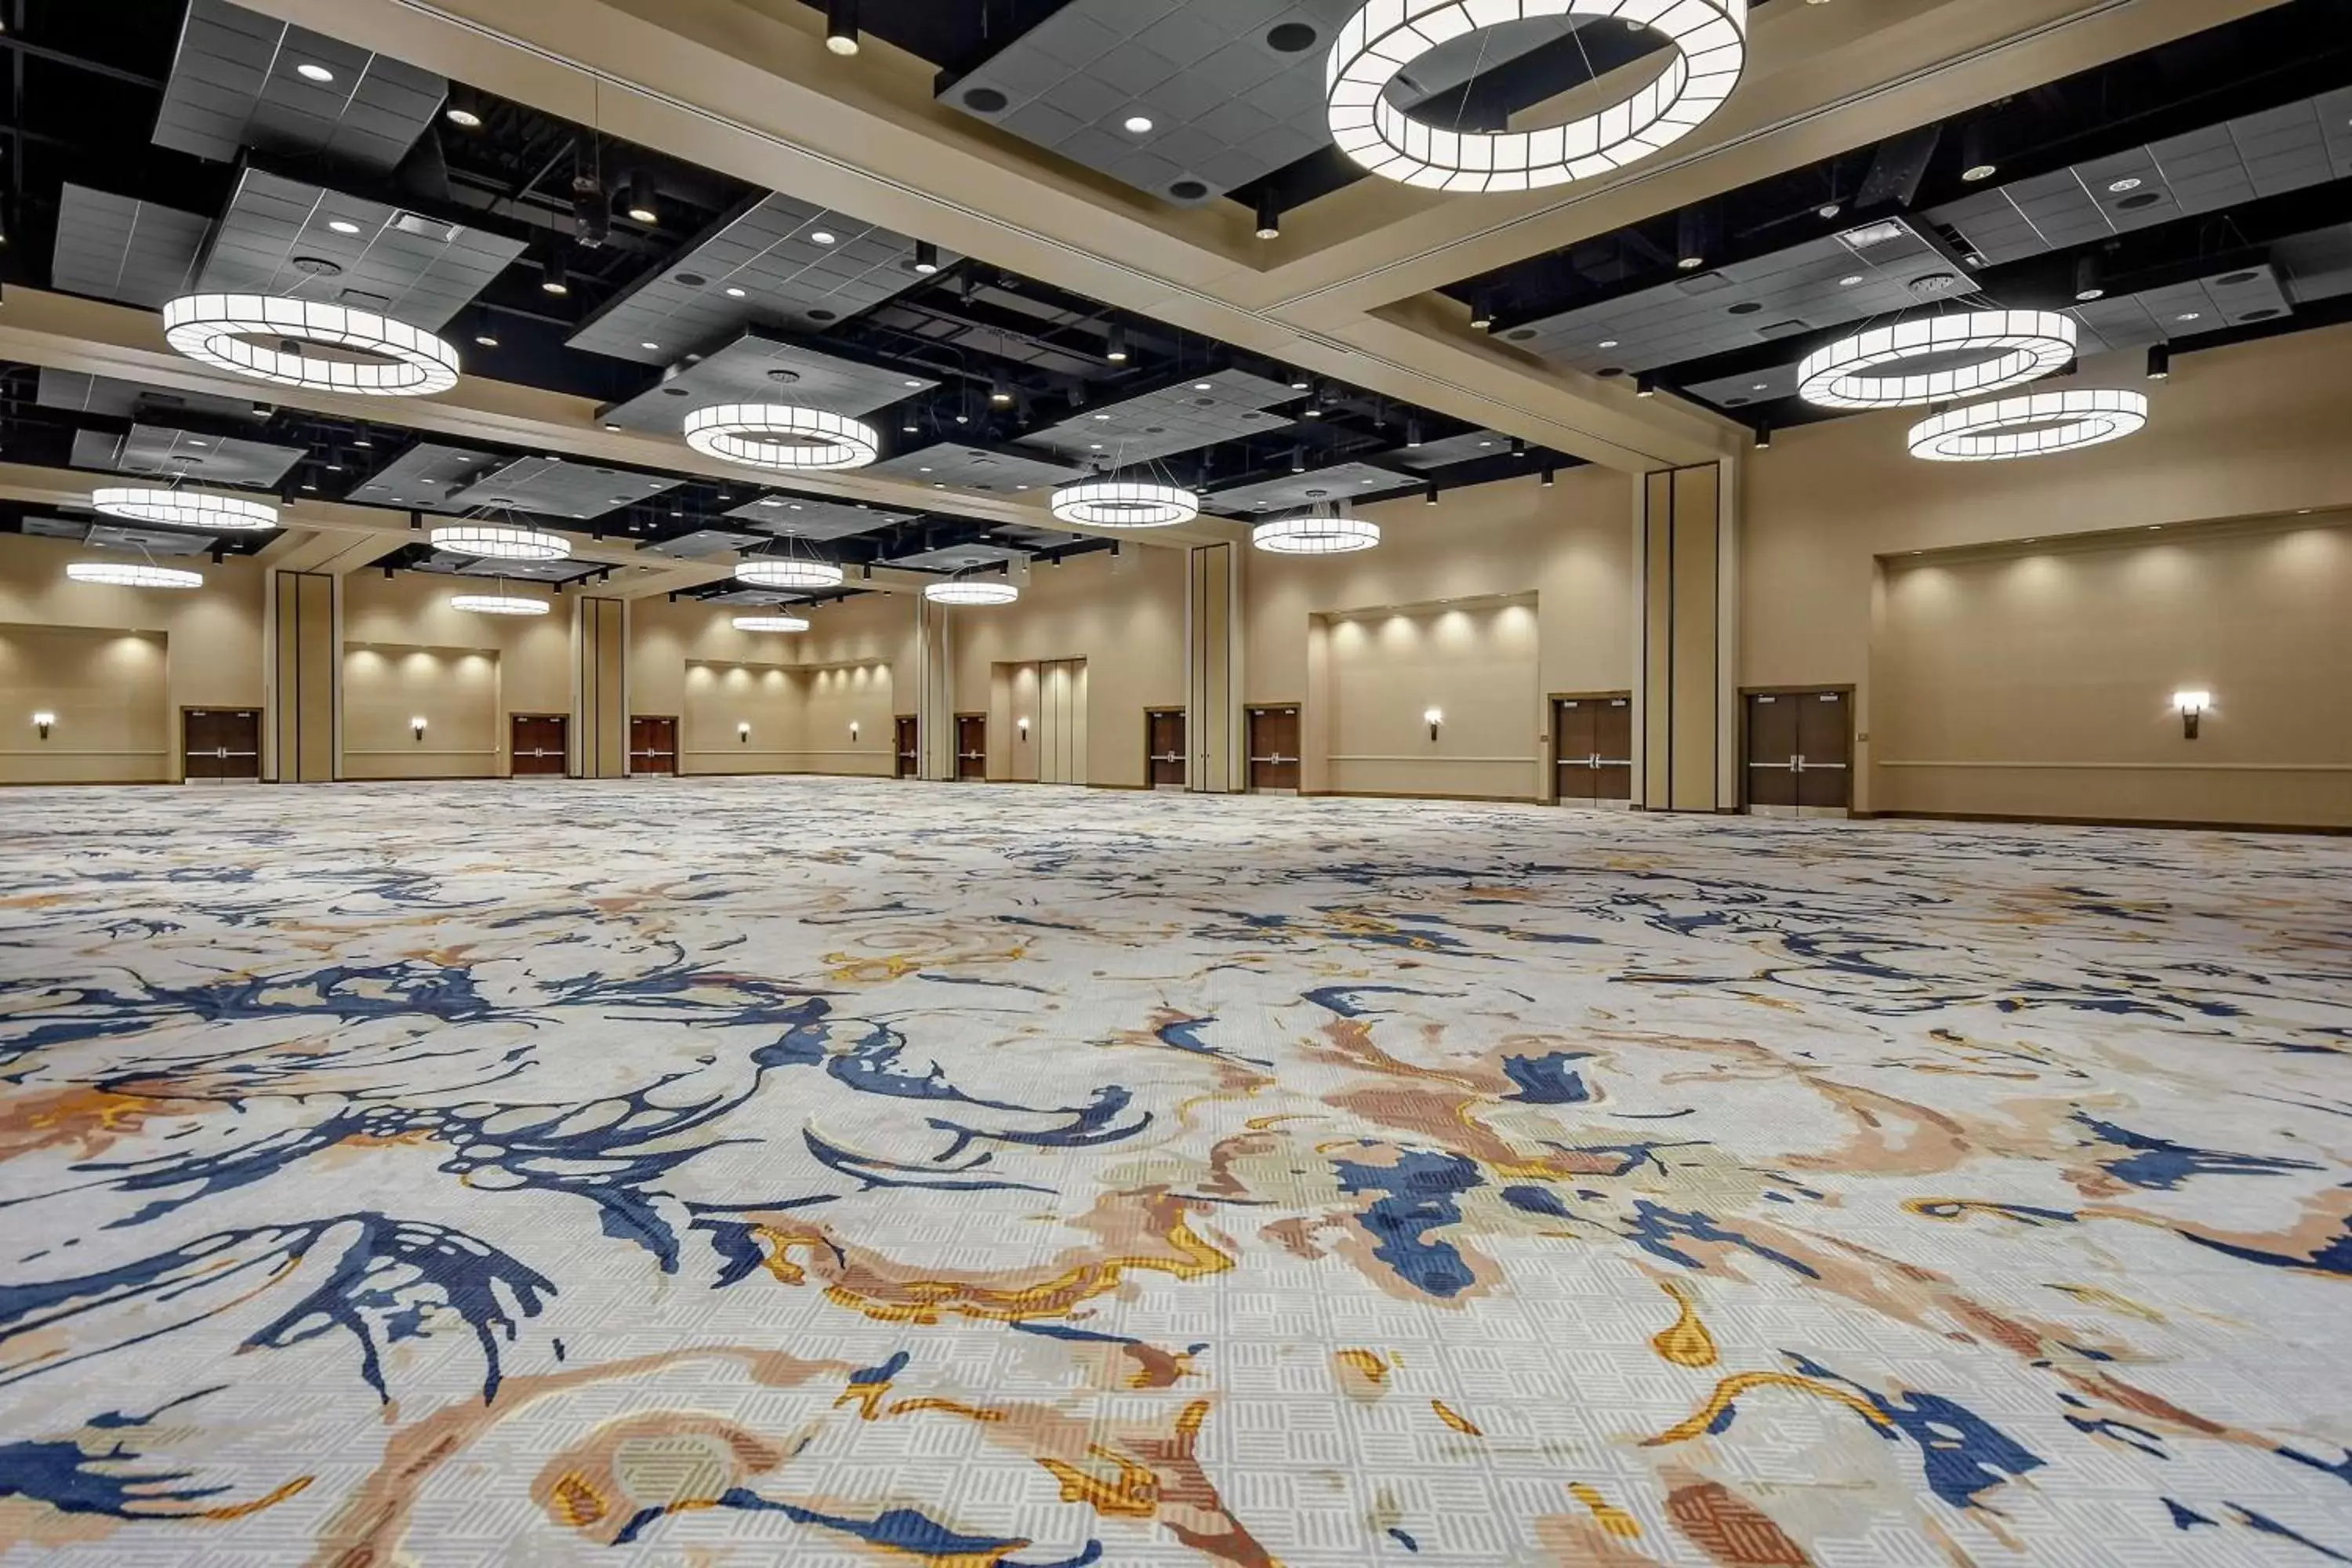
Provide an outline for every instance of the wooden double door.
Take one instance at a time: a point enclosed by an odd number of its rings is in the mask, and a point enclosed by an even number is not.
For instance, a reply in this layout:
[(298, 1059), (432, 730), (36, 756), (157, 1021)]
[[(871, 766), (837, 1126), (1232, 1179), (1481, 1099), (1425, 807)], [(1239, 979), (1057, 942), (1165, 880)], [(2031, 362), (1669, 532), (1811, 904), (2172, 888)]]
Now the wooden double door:
[(1249, 786), (1252, 791), (1295, 792), (1300, 787), (1301, 713), (1297, 705), (1254, 707), (1247, 710)]
[(1182, 709), (1159, 710), (1147, 710), (1148, 752), (1148, 779), (1154, 789), (1184, 789), (1187, 785), (1187, 714)]
[(565, 776), (568, 773), (568, 717), (562, 715), (511, 714), (509, 758), (512, 777)]
[(956, 778), (960, 781), (976, 782), (984, 781), (987, 775), (987, 721), (984, 714), (960, 714), (956, 720)]
[(677, 717), (637, 715), (631, 718), (628, 771), (631, 775), (647, 774), (674, 776), (678, 773)]
[(1848, 689), (1751, 690), (1744, 696), (1746, 801), (1751, 814), (1790, 816), (1846, 816), (1852, 803), (1852, 691)]
[(1552, 720), (1557, 797), (1559, 805), (1609, 807), (1631, 805), (1633, 766), (1633, 727), (1630, 692), (1554, 698)]
[(259, 710), (184, 710), (184, 778), (190, 782), (258, 780), (261, 773)]
[(913, 715), (897, 715), (895, 721), (895, 777), (901, 779), (913, 779), (920, 776), (919, 730), (918, 718)]

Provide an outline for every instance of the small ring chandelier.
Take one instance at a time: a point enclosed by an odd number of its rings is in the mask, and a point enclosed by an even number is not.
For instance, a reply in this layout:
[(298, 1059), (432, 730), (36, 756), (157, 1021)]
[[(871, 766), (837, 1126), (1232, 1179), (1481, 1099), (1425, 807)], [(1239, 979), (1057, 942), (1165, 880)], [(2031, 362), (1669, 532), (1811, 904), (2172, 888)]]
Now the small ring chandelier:
[[(1347, 156), (1373, 174), (1418, 186), (1467, 192), (1522, 191), (1591, 177), (1638, 161), (1690, 133), (1722, 107), (1744, 71), (1748, 0), (1372, 0), (1339, 31), (1326, 66), (1328, 120), (1334, 140)], [(1449, 131), (1414, 120), (1387, 97), (1391, 84), (1433, 50), (1465, 34), (1524, 19), (1622, 16), (1664, 36), (1675, 53), (1664, 71), (1628, 98), (1593, 113), (1543, 130), (1486, 133)]]
[(811, 623), (804, 618), (790, 616), (757, 616), (748, 615), (732, 617), (732, 625), (735, 629), (749, 633), (797, 633), (808, 631)]
[(261, 531), (278, 528), (280, 520), (277, 507), (243, 498), (169, 489), (137, 487), (104, 487), (94, 490), (90, 505), (100, 514), (131, 521), (215, 531)]
[(1016, 584), (1003, 579), (983, 578), (980, 579), (959, 579), (928, 584), (924, 590), (924, 597), (930, 602), (950, 605), (998, 605), (1016, 602), (1020, 596), (1020, 590)]
[(1948, 411), (1917, 424), (1909, 433), (1909, 450), (1914, 457), (1935, 461), (1996, 461), (2075, 449), (2121, 439), (2138, 431), (2147, 422), (2149, 404), (2144, 394), (2125, 390), (2067, 390), (1997, 400)]
[(568, 560), (573, 552), (571, 542), (563, 536), (516, 522), (502, 522), (475, 520), (439, 525), (431, 530), (428, 537), (435, 549), (492, 559), (524, 561)]
[(495, 616), (546, 616), (550, 610), (550, 605), (544, 600), (508, 595), (460, 594), (452, 596), (449, 602), (452, 608), (461, 611)]
[[(163, 310), (166, 338), (172, 348), (189, 358), (247, 377), (285, 385), (362, 395), (415, 396), (440, 394), (457, 385), (459, 366), (455, 348), (438, 337), (389, 318), (322, 301), (245, 294), (195, 294), (171, 300)], [(303, 342), (348, 353), (323, 356), (300, 353)]]
[(1353, 552), (1377, 547), (1382, 539), (1379, 524), (1343, 514), (1339, 504), (1326, 502), (1307, 510), (1273, 519), (1253, 526), (1251, 540), (1254, 548), (1274, 553), (1299, 555), (1323, 555)]
[(107, 562), (78, 562), (68, 564), (67, 577), (76, 583), (140, 588), (192, 589), (202, 586), (204, 580), (202, 574), (194, 571), (160, 566), (150, 563)]
[(2074, 319), (2052, 312), (1995, 310), (1925, 317), (1872, 329), (1807, 355), (1799, 367), (1799, 395), (1817, 405), (1847, 408), (1882, 408), (1961, 398), (2023, 384), (2056, 371), (2074, 356), (2078, 333)]
[(816, 559), (787, 557), (750, 557), (739, 563), (734, 574), (737, 580), (751, 586), (786, 590), (821, 590), (840, 587), (845, 580), (845, 570), (838, 564)]
[(879, 453), (880, 437), (870, 425), (823, 410), (780, 405), (725, 405), (697, 410), (685, 421), (684, 437), (689, 446), (708, 457), (749, 467), (793, 471), (847, 469), (873, 464)]
[(1051, 513), (1058, 521), (1083, 526), (1108, 529), (1151, 529), (1190, 522), (1200, 516), (1199, 496), (1192, 490), (1147, 480), (1096, 479), (1060, 487), (1052, 495)]

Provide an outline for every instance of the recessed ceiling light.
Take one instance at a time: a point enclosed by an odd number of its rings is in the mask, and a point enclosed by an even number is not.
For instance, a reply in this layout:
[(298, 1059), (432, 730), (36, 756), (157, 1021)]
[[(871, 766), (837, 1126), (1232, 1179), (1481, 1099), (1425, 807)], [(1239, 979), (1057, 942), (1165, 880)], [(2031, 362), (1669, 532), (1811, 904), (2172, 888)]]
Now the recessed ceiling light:
[(355, 236), (361, 232), (360, 227), (357, 224), (343, 219), (331, 219), (328, 226), (334, 233), (349, 236)]
[(1213, 390), (1213, 384), (1208, 382), (1193, 383), (1193, 390), (1200, 392), (1207, 392)]
[(2176, 320), (2182, 322), (2190, 322), (2200, 320), (2201, 313), (2194, 310), (2181, 313), (2177, 316)]
[(836, 243), (836, 237), (828, 230), (815, 230), (809, 237), (814, 243), (822, 246), (830, 246)]
[(2126, 193), (2139, 188), (2143, 182), (2138, 177), (2125, 177), (2110, 182), (2107, 187), (2109, 192), (2116, 194)]
[(1093, 417), (1098, 421), (1108, 421), (1113, 416), (1108, 413), (1096, 413)]
[(1761, 392), (1768, 390), (1769, 384), (1763, 383), (1752, 384), (1751, 391)]
[(646, 351), (658, 352), (660, 346), (657, 342), (650, 341), (641, 342), (641, 348)]
[(1863, 282), (1864, 279), (1860, 275), (1848, 275), (1839, 279), (1840, 286), (1848, 288), (1857, 286)]
[(919, 472), (927, 474), (933, 471), (932, 468), (925, 466), (919, 468)]
[(464, 129), (479, 129), (483, 122), (479, 114), (472, 110), (454, 104), (445, 111), (445, 117), (448, 121)]
[(607, 423), (602, 427), (608, 432), (618, 432), (621, 427), (616, 424), (611, 423)]
[(1154, 128), (1154, 122), (1148, 117), (1139, 115), (1130, 117), (1124, 121), (1124, 129), (1129, 132), (1137, 135), (1149, 134)]
[(1824, 219), (1833, 219), (1840, 216), (1843, 210), (1842, 205), (1834, 202), (1825, 204), (1817, 208), (1817, 215)]
[(305, 62), (297, 66), (298, 74), (311, 81), (320, 83), (331, 83), (335, 79), (333, 72), (326, 67), (311, 62)]
[(1980, 182), (1992, 176), (1996, 172), (1996, 166), (1990, 163), (1979, 163), (1962, 172), (1962, 180), (1971, 183)]
[(1602, 350), (1613, 349), (1619, 346), (1619, 340), (1601, 340), (1597, 346)]
[(486, 333), (476, 335), (475, 341), (478, 345), (488, 348), (495, 348), (499, 346), (499, 341), (495, 336)]
[(902, 384), (906, 387), (911, 389), (919, 389), (924, 384), (920, 379), (908, 378), (903, 380)]
[(740, 287), (730, 286), (724, 291), (728, 297), (739, 299), (746, 298), (746, 291)]

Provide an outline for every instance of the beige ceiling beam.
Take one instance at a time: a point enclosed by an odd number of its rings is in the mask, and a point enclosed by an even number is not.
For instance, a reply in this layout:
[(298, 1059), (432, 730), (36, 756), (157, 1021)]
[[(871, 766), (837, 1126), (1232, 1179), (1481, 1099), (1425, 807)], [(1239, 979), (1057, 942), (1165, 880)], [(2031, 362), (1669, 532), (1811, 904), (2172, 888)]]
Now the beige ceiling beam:
[[(137, 384), (299, 408), (320, 415), (396, 426), (467, 441), (487, 442), (592, 463), (694, 475), (744, 487), (770, 486), (910, 512), (931, 511), (981, 521), (1124, 537), (1056, 521), (1044, 502), (950, 489), (856, 471), (785, 476), (745, 469), (708, 458), (677, 437), (604, 428), (591, 400), (467, 374), (452, 392), (434, 397), (392, 399), (348, 395), (250, 381), (189, 360), (168, 348), (157, 312), (37, 289), (10, 289), (0, 299), (0, 359), (102, 375)], [(1223, 520), (1204, 517), (1192, 525), (1162, 531), (1158, 542), (1171, 545), (1237, 542), (1245, 531)]]
[(1350, 342), (1343, 321), (1304, 327), (1270, 309), (1286, 286), (1262, 270), (1266, 252), (1238, 209), (1180, 210), (1059, 161), (932, 100), (932, 67), (874, 40), (850, 63), (824, 49), (820, 13), (789, 0), (256, 0), (256, 7), (694, 163), (924, 237), (1070, 290), (1393, 397), (1475, 421), (1486, 411), (1507, 410), (1507, 430), (1531, 442), (1630, 471), (1708, 459), (1729, 447), (1734, 428), (1695, 412), (1579, 396), (1573, 385), (1501, 359), (1484, 367), (1492, 385), (1469, 385)]

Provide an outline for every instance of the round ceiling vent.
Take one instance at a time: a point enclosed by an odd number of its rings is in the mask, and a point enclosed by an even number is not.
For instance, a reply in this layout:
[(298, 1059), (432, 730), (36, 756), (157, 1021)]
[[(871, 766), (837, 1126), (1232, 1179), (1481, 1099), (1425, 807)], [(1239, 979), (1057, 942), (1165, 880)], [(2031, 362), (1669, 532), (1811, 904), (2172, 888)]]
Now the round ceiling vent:
[(1318, 41), (1318, 34), (1313, 26), (1300, 22), (1286, 22), (1274, 27), (1265, 35), (1267, 46), (1278, 52), (1288, 54), (1303, 53), (1312, 48)]
[(2218, 286), (2228, 287), (2240, 286), (2253, 281), (2260, 274), (2254, 270), (2239, 270), (2221, 276), (2216, 281)]
[(1533, 328), (1517, 328), (1504, 334), (1508, 341), (1524, 342), (1531, 340), (1538, 335)]
[(678, 397), (684, 397), (689, 395), (688, 389), (679, 387), (670, 386), (662, 389), (665, 395)]
[(2256, 321), (2274, 318), (2282, 313), (2280, 310), (2275, 308), (2263, 308), (2243, 313), (2239, 319), (2242, 321)]
[(2122, 210), (2139, 210), (2157, 205), (2164, 199), (2164, 193), (2154, 191), (2143, 191), (2124, 197), (2116, 204)]
[(1764, 307), (1758, 301), (1744, 301), (1728, 307), (1728, 313), (1741, 316), (1758, 313)]
[(1202, 199), (1208, 195), (1208, 186), (1200, 180), (1188, 178), (1177, 181), (1169, 187), (1171, 195), (1180, 200), (1192, 201)]
[(311, 256), (297, 256), (292, 263), (296, 269), (310, 276), (319, 277), (338, 277), (345, 270), (341, 265), (328, 258)]
[(1596, 372), (1597, 375), (1606, 378), (1622, 377), (1625, 373), (1623, 367), (1618, 366), (1607, 366), (1600, 369)]
[(1938, 271), (1923, 275), (1911, 280), (1906, 287), (1917, 297), (1927, 299), (1939, 298), (1952, 293), (1962, 287), (1962, 281), (1957, 274)]
[(1307, 489), (1304, 493), (1307, 499), (1314, 500), (1323, 498), (1328, 494), (1327, 489), (1319, 488)]
[(772, 369), (766, 373), (767, 379), (775, 384), (787, 385), (797, 384), (802, 378), (800, 373), (794, 370), (782, 367)]
[(989, 87), (974, 87), (962, 93), (962, 101), (969, 110), (982, 113), (995, 113), (1008, 107), (1009, 100), (1002, 90)]
[(829, 322), (837, 319), (838, 313), (832, 309), (814, 309), (808, 312), (809, 319), (814, 321)]

